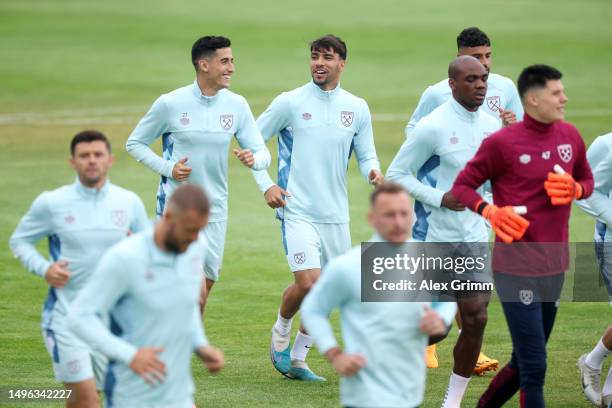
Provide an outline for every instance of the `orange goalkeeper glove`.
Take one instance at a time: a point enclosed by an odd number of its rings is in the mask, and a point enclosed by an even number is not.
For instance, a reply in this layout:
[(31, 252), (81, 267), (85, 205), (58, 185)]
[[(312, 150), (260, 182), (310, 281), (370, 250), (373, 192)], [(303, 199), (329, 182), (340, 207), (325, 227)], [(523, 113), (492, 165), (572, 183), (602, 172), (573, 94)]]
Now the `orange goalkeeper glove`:
[(582, 198), (583, 192), (582, 185), (574, 180), (570, 173), (566, 173), (560, 166), (556, 165), (554, 167), (555, 172), (549, 172), (547, 179), (544, 183), (544, 187), (551, 200), (552, 205), (565, 205), (570, 204), (573, 200)]
[(483, 201), (475, 207), (483, 209), (480, 212), (483, 217), (489, 221), (496, 235), (505, 243), (510, 243), (521, 238), (524, 234), (530, 223), (523, 217), (518, 214), (513, 206), (505, 206), (501, 208), (491, 204), (487, 204)]

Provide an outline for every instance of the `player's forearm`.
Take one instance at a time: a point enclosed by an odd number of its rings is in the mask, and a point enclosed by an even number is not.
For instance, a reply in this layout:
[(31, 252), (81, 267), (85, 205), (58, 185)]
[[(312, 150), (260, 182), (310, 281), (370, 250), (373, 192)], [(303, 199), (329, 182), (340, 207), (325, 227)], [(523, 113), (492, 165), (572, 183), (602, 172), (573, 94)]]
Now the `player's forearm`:
[(612, 200), (605, 194), (595, 189), (589, 198), (577, 201), (576, 202), (577, 205), (590, 215), (596, 218), (600, 221), (609, 226), (612, 226)]
[(264, 193), (271, 187), (275, 185), (275, 184), (270, 177), (266, 169), (262, 170), (252, 170), (253, 176), (258, 187), (261, 192)]
[(361, 161), (359, 163), (360, 172), (364, 178), (368, 181), (369, 181), (369, 175), (372, 170), (376, 170), (380, 172), (381, 172), (379, 160), (375, 157), (373, 158)]
[(11, 237), (9, 244), (11, 250), (13, 254), (23, 265), (27, 270), (43, 278), (48, 269), (51, 265), (51, 262), (43, 257), (36, 249), (32, 243), (27, 242)]
[(326, 314), (316, 310), (301, 308), (301, 316), (302, 322), (307, 331), (314, 341), (319, 351), (324, 354), (329, 350), (338, 345), (330, 323)]
[(390, 168), (388, 171), (386, 176), (387, 180), (396, 182), (402, 185), (414, 199), (433, 207), (440, 207), (445, 191), (423, 184), (415, 177), (410, 173), (399, 171), (394, 168)]
[(432, 307), (438, 314), (444, 322), (447, 328), (451, 325), (454, 319), (456, 314), (457, 306), (455, 302), (433, 302)]
[(148, 145), (140, 141), (130, 137), (126, 144), (126, 149), (128, 153), (138, 161), (157, 173), (167, 177), (172, 177), (172, 171), (176, 162), (162, 158), (152, 151)]
[(252, 168), (254, 170), (263, 170), (269, 167), (271, 160), (271, 156), (269, 151), (264, 144), (259, 149), (255, 151), (253, 155), (254, 161)]
[(109, 331), (98, 317), (94, 311), (81, 309), (78, 305), (74, 304), (68, 316), (68, 326), (71, 331), (94, 349), (99, 351), (110, 359), (116, 360), (128, 364), (131, 362), (137, 350), (137, 348), (118, 337), (113, 335)]
[(466, 167), (456, 178), (451, 190), (452, 195), (464, 205), (473, 211), (476, 211), (476, 205), (484, 199), (478, 192), (477, 189), (482, 185), (484, 180), (480, 181), (468, 174)]
[(205, 333), (202, 321), (202, 317), (198, 308), (195, 308), (193, 316), (193, 334), (194, 332), (193, 343), (194, 350), (197, 354), (197, 350), (201, 348), (209, 345), (209, 343)]

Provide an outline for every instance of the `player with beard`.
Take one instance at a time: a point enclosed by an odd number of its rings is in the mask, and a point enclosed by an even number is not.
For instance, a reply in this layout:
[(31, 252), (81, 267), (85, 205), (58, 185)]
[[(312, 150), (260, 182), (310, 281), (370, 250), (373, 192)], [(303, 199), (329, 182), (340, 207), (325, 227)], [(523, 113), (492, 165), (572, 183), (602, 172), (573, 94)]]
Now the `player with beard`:
[[(106, 380), (105, 394), (109, 407), (162, 407), (192, 408), (194, 387), (191, 370), (191, 358), (194, 353), (205, 363), (211, 372), (217, 372), (224, 364), (223, 353), (209, 345), (204, 333), (198, 302), (203, 279), (201, 266), (206, 242), (198, 237), (208, 221), (210, 205), (201, 187), (185, 184), (177, 189), (169, 200), (166, 210), (153, 230), (137, 234), (109, 249), (102, 258), (90, 281), (76, 299), (69, 315), (69, 326), (82, 340), (111, 359)], [(110, 314), (110, 327), (106, 326), (98, 316)]]

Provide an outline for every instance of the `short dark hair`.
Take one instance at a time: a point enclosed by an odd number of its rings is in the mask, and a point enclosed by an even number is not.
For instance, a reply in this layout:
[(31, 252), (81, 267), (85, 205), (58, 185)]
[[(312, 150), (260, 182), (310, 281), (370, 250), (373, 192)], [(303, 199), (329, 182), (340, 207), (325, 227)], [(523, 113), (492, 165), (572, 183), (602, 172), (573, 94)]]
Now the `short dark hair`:
[(105, 143), (109, 153), (111, 152), (111, 146), (110, 142), (105, 135), (101, 132), (97, 130), (85, 130), (76, 134), (73, 138), (70, 145), (71, 155), (74, 156), (76, 145), (80, 143), (97, 141), (101, 141)]
[(169, 206), (176, 210), (176, 212), (180, 212), (192, 209), (202, 215), (208, 215), (210, 210), (210, 203), (203, 189), (197, 185), (191, 184), (183, 184), (174, 191), (169, 200)]
[(518, 91), (521, 98), (523, 98), (527, 91), (533, 88), (542, 88), (546, 86), (547, 81), (552, 80), (558, 80), (562, 78), (562, 73), (554, 67), (542, 64), (537, 64), (525, 67), (519, 76), (517, 83)]
[(383, 182), (382, 184), (378, 185), (370, 195), (370, 205), (373, 206), (378, 198), (381, 194), (395, 194), (404, 193), (408, 194), (407, 190), (401, 185), (397, 183), (393, 182)]
[(311, 53), (315, 51), (326, 51), (330, 49), (334, 52), (338, 54), (342, 60), (346, 60), (347, 56), (347, 48), (345, 42), (340, 38), (336, 36), (331, 34), (326, 35), (316, 39), (310, 43), (310, 49)]
[(461, 31), (457, 37), (457, 49), (468, 48), (482, 46), (492, 46), (489, 37), (481, 30), (477, 27), (468, 27)]
[(221, 36), (204, 36), (195, 41), (192, 47), (191, 54), (192, 59), (192, 63), (197, 70), (197, 61), (214, 53), (217, 49), (231, 47), (231, 42), (228, 38)]

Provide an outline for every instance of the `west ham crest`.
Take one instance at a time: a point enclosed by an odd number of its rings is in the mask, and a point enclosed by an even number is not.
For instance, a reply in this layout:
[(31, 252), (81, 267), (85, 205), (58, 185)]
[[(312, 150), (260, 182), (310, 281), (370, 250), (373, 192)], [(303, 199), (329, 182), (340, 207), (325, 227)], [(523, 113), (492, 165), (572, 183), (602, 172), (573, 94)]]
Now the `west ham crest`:
[(111, 220), (114, 225), (120, 228), (126, 227), (127, 223), (127, 214), (125, 210), (113, 210), (111, 213)]
[(296, 263), (297, 264), (303, 264), (305, 261), (305, 254), (304, 252), (294, 253), (294, 260)]
[(557, 149), (559, 156), (563, 162), (568, 163), (571, 161), (572, 157), (572, 145), (568, 144), (557, 145)]
[(342, 125), (346, 127), (350, 127), (351, 126), (353, 122), (354, 112), (344, 111), (342, 111), (341, 114), (341, 121)]
[(225, 130), (229, 130), (232, 127), (233, 123), (233, 114), (226, 114), (224, 115), (220, 115), (220, 123), (221, 127)]
[(528, 305), (532, 303), (533, 299), (533, 291), (529, 290), (520, 290), (519, 295), (520, 300), (524, 305)]
[(501, 105), (501, 101), (499, 96), (492, 96), (486, 98), (487, 105), (490, 110), (496, 112), (500, 109)]

